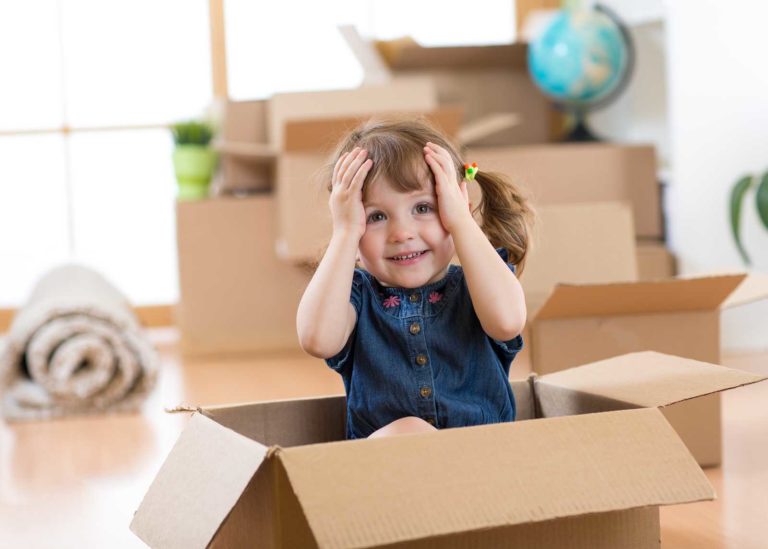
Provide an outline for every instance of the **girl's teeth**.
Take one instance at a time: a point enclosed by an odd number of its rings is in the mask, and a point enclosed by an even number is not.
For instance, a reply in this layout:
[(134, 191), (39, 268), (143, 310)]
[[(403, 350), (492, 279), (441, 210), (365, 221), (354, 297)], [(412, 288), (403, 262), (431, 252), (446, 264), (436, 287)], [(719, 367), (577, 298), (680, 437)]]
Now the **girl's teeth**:
[(397, 260), (401, 260), (410, 259), (418, 256), (422, 254), (422, 252), (416, 252), (405, 256), (395, 256), (394, 259)]

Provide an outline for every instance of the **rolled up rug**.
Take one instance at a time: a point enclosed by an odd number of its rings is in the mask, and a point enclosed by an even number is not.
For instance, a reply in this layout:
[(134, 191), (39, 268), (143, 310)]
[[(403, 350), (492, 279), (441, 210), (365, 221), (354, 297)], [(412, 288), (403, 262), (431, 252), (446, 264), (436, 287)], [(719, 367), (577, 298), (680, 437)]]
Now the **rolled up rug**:
[(124, 296), (97, 272), (79, 265), (65, 265), (49, 271), (36, 285), (27, 303), (15, 315), (7, 335), (0, 344), (0, 387), (2, 391), (2, 413), (9, 420), (40, 419), (75, 414), (86, 414), (136, 410), (154, 385), (158, 373), (159, 358), (143, 332), (132, 309)]

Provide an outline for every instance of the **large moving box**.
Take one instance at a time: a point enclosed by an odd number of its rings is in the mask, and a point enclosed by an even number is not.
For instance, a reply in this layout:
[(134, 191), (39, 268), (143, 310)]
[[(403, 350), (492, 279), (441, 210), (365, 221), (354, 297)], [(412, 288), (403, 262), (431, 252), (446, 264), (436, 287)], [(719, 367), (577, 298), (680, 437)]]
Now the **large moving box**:
[(180, 330), (182, 352), (189, 354), (231, 353), (299, 348), (295, 325), (295, 316), (300, 298), (310, 278), (309, 272), (278, 259), (274, 249), (274, 199), (267, 195), (257, 195), (245, 198), (219, 198), (200, 201), (177, 203), (177, 233), (180, 293), (180, 301), (177, 318)]
[(656, 173), (655, 149), (651, 146), (606, 144), (602, 143), (576, 144), (571, 143), (512, 147), (469, 148), (464, 157), (470, 162), (476, 162), (480, 170), (495, 171), (506, 174), (516, 183), (531, 192), (535, 205), (578, 202), (626, 201), (632, 204), (635, 228), (637, 237), (660, 238), (664, 236), (660, 191)]
[(345, 397), (339, 396), (200, 409), (194, 414), (157, 475), (133, 519), (130, 529), (153, 548), (260, 546), (273, 548), (418, 547), (548, 548), (564, 546), (583, 549), (648, 548), (661, 546), (658, 506), (714, 499), (714, 490), (657, 407), (765, 379), (757, 375), (654, 353), (640, 353), (513, 383), (519, 419), (528, 421), (452, 429), (426, 434), (344, 441)]
[[(700, 361), (715, 363), (720, 362), (720, 311), (725, 305), (733, 306), (768, 297), (768, 284), (765, 280), (748, 278), (746, 274), (736, 274), (634, 282), (591, 284), (558, 284), (532, 320), (530, 331), (532, 338), (531, 360), (535, 371), (546, 374), (623, 353), (651, 350), (683, 356)], [(718, 465), (722, 459), (719, 395), (712, 395), (681, 405), (668, 418), (699, 463), (704, 466)], [(739, 290), (739, 298), (730, 298), (746, 280), (747, 284)]]

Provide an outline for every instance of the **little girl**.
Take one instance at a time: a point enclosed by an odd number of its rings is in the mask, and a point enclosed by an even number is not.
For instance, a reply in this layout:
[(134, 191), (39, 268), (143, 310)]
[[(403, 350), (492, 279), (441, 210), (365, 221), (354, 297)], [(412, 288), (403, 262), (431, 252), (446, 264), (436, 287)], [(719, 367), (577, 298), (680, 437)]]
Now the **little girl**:
[[(311, 355), (325, 359), (328, 365), (342, 376), (347, 394), (347, 438), (362, 438), (509, 421), (515, 419), (515, 402), (508, 379), (511, 360), (522, 347), (521, 332), (527, 318), (523, 292), (515, 274), (515, 265), (522, 267), (527, 250), (532, 211), (517, 189), (502, 177), (478, 170), (474, 177), (484, 196), (478, 209), (483, 225), (476, 223), (469, 203), (464, 163), (448, 140), (424, 121), (368, 122), (344, 139), (335, 155), (329, 185), (333, 231), (331, 241), (298, 306), (297, 326), (301, 347)], [(462, 266), (450, 264), (455, 253)]]

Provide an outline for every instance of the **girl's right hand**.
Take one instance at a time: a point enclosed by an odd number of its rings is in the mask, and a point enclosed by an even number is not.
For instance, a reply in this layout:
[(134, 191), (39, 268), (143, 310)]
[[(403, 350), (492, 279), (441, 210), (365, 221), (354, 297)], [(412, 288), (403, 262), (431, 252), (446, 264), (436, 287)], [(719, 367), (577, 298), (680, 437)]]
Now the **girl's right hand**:
[(366, 150), (357, 147), (351, 151), (342, 155), (337, 162), (333, 170), (331, 194), (329, 201), (334, 232), (341, 231), (349, 232), (361, 238), (366, 229), (366, 219), (362, 196), (362, 185), (373, 163), (372, 159), (368, 159)]

